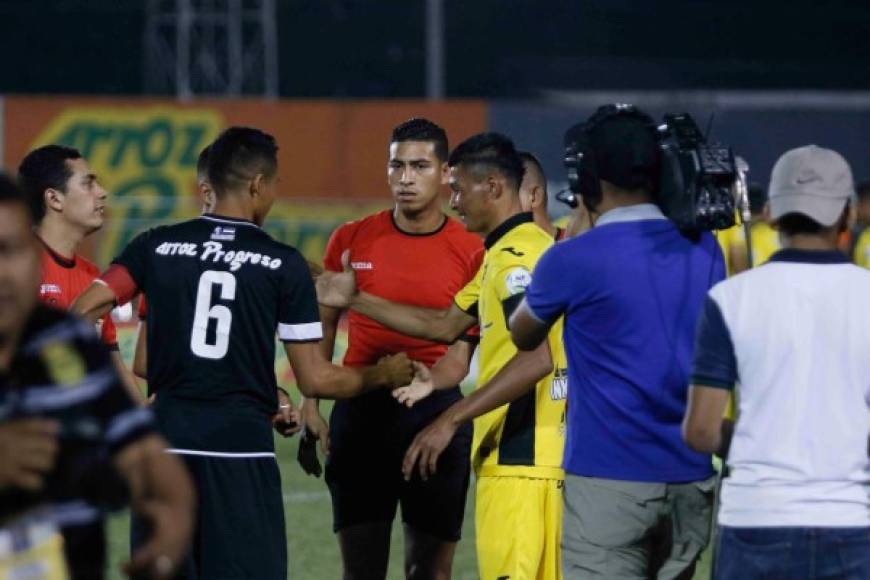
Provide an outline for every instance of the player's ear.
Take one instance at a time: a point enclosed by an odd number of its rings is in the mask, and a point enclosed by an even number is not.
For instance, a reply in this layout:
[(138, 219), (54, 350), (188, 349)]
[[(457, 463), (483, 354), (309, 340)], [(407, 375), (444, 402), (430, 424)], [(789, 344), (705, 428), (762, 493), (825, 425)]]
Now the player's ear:
[(265, 182), (265, 176), (261, 173), (257, 173), (254, 177), (250, 182), (249, 188), (249, 192), (252, 197), (255, 197), (260, 195), (264, 188)]
[(441, 185), (449, 185), (450, 170), (447, 162), (441, 162), (441, 179), (440, 181)]
[(495, 200), (499, 199), (503, 195), (504, 189), (504, 184), (503, 179), (496, 175), (490, 174), (487, 178), (489, 189), (490, 197)]
[(535, 186), (532, 191), (532, 208), (534, 208), (542, 205), (544, 196), (546, 195), (543, 188), (539, 186)]
[(51, 209), (60, 212), (62, 211), (65, 198), (64, 193), (54, 188), (47, 188), (44, 192), (44, 200), (46, 209)]

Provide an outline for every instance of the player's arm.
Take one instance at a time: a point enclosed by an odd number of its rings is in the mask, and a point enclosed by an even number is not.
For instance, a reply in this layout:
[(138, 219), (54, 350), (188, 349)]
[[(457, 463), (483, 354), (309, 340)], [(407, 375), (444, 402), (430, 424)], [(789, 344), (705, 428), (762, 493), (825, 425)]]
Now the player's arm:
[(337, 366), (326, 360), (318, 342), (285, 342), (285, 352), (296, 376), (298, 388), (304, 396), (333, 399), (349, 398), (377, 388), (395, 388), (409, 383), (413, 377), (413, 368), (407, 356), (403, 353), (382, 358), (376, 365), (359, 369)]
[(105, 272), (100, 275), (74, 302), (70, 309), (93, 324), (117, 305), (125, 304), (138, 294), (144, 284), (147, 259), (150, 253), (149, 248), (150, 231), (135, 237), (124, 249)]
[(469, 328), (476, 323), (477, 319), (454, 304), (445, 309), (426, 308), (393, 302), (361, 291), (352, 300), (351, 307), (361, 313), (402, 334), (447, 344), (453, 343)]
[(119, 472), (128, 484), (132, 498), (132, 510), (150, 521), (152, 532), (147, 542), (133, 554), (131, 560), (124, 568), (129, 572), (151, 572), (156, 578), (170, 578), (172, 571), (178, 567), (187, 552), (193, 528), (195, 504), (195, 493), (191, 480), (178, 457), (166, 452), (166, 442), (157, 434), (150, 434), (124, 447), (115, 457), (115, 464)]
[(452, 388), (459, 384), (468, 374), (476, 342), (462, 338), (451, 345), (443, 356), (430, 369), (418, 361), (413, 362), (416, 372), (414, 379), (410, 384), (393, 391), (393, 395), (399, 403), (411, 407), (418, 401), (430, 395), (433, 391)]
[(687, 408), (682, 427), (683, 438), (689, 447), (699, 452), (712, 453), (725, 457), (729, 446), (734, 423), (724, 419), (724, 413), (738, 376), (736, 356), (728, 328), (718, 303), (709, 294), (697, 325), (692, 375)]
[(419, 464), (419, 472), (424, 481), (431, 474), (435, 473), (438, 458), (449, 443), (459, 426), (503, 405), (515, 400), (536, 387), (537, 382), (549, 374), (553, 368), (553, 362), (548, 342), (544, 342), (532, 351), (519, 351), (483, 386), (445, 410), (437, 419), (417, 435), (406, 453), (402, 468), (406, 479), (411, 478), (415, 465)]
[(135, 376), (143, 379), (147, 379), (147, 326), (144, 320), (139, 322), (137, 335), (137, 339), (134, 354), (134, 358), (132, 366), (132, 371)]
[(101, 318), (108, 314), (116, 304), (117, 301), (115, 293), (102, 280), (97, 279), (81, 294), (76, 298), (70, 308), (71, 311), (86, 319), (89, 323), (94, 324)]
[[(308, 398), (303, 395), (300, 405), (300, 415), (304, 430), (300, 443), (298, 458), (300, 464), (305, 472), (319, 477), (321, 470), (320, 462), (317, 458), (315, 447), (317, 440), (324, 455), (329, 453), (329, 425), (319, 411), (319, 399), (315, 397)], [(328, 361), (333, 358), (335, 339), (342, 309), (320, 306), (319, 310), (323, 332), (323, 338), (320, 343), (324, 358)]]
[(461, 334), (476, 322), (476, 316), (463, 311), (455, 304), (445, 309), (426, 308), (393, 302), (366, 292), (360, 292), (356, 286), (355, 275), (349, 265), (349, 251), (345, 250), (341, 255), (341, 265), (344, 271), (326, 271), (316, 279), (317, 299), (321, 305), (336, 308), (352, 308), (390, 328), (405, 335), (449, 344), (454, 342)]
[(727, 407), (730, 391), (719, 387), (704, 386), (695, 384), (690, 387), (688, 398), (688, 405), (682, 428), (683, 437), (689, 447), (696, 451), (707, 453), (715, 453), (724, 457), (727, 453), (725, 443), (730, 443), (730, 437), (733, 430), (733, 422), (724, 418), (724, 412)]
[[(338, 326), (342, 313), (341, 309), (324, 306), (320, 305), (319, 308), (323, 337), (320, 342), (320, 344), (325, 360), (330, 361), (333, 357), (335, 340)], [(316, 398), (308, 398), (303, 395), (301, 406), (304, 421), (308, 413), (316, 413), (319, 417), (319, 400)]]
[(525, 297), (510, 318), (509, 325), (513, 342), (522, 351), (530, 351), (539, 348), (545, 341), (553, 322), (546, 322), (539, 319), (532, 311)]
[(110, 355), (111, 359), (125, 388), (133, 400), (138, 404), (145, 404), (145, 400), (138, 386), (136, 378), (124, 362), (121, 356), (120, 351), (116, 350), (111, 350)]
[(133, 374), (143, 379), (147, 379), (147, 302), (143, 294), (139, 300), (137, 311), (139, 321), (137, 333), (137, 340), (134, 352), (134, 357), (132, 367)]

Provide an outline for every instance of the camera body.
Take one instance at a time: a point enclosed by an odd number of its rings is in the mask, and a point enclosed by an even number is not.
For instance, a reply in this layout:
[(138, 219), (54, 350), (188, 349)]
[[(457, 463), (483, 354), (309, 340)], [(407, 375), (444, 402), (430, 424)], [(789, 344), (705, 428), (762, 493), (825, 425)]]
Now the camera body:
[(734, 188), (740, 176), (733, 150), (727, 146), (708, 143), (689, 113), (665, 114), (664, 123), (659, 129), (660, 136), (661, 164), (659, 187), (656, 197), (662, 212), (682, 230), (691, 232), (726, 229), (735, 224), (735, 203)]
[(560, 192), (556, 198), (572, 207), (577, 207), (581, 196), (587, 206), (598, 204), (601, 196), (598, 173), (598, 163), (589, 133), (601, 123), (616, 116), (633, 117), (654, 134), (658, 149), (658, 165), (655, 178), (655, 199), (664, 214), (682, 231), (690, 233), (731, 227), (735, 222), (735, 189), (741, 177), (734, 154), (730, 147), (717, 144), (709, 144), (689, 113), (666, 114), (662, 126), (656, 126), (652, 118), (630, 105), (618, 104), (600, 107), (588, 121), (571, 127), (565, 134), (565, 154), (564, 163), (567, 170), (570, 192)]

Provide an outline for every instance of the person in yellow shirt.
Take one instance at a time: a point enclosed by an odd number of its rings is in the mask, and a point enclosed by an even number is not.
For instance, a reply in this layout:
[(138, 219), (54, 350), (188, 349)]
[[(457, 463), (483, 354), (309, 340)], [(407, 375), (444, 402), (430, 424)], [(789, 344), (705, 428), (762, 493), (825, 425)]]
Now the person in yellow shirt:
[[(769, 212), (766, 192), (759, 184), (753, 183), (749, 189), (749, 199), (751, 216), (750, 236), (753, 258), (752, 267), (765, 263), (780, 247), (778, 234), (769, 223)], [(750, 266), (747, 255), (744, 231), (742, 224), (738, 224), (726, 230), (720, 231), (717, 236), (725, 258), (727, 271), (729, 276), (747, 270)]]
[[(469, 231), (485, 234), (486, 255), (476, 278), (458, 293), (451, 308), (440, 310), (397, 304), (356, 290), (351, 271), (320, 276), (317, 286), (320, 304), (336, 307), (350, 307), (401, 333), (451, 343), (477, 322), (480, 327), (480, 365), (477, 390), (449, 408), (418, 435), (407, 452), (403, 467), (404, 477), (413, 477), (415, 470), (424, 479), (437, 470), (438, 458), (460, 424), (474, 419), (472, 463), (476, 473), (476, 530), (479, 571), (481, 579), (561, 579), (560, 542), (562, 508), (564, 424), (567, 371), (559, 321), (538, 349), (519, 354), (510, 337), (507, 320), (522, 299), (537, 260), (553, 243), (553, 238), (534, 223), (531, 213), (523, 213), (518, 192), (523, 175), (522, 162), (510, 140), (497, 133), (478, 134), (458, 146), (449, 158), (452, 204)], [(471, 349), (460, 340), (430, 371), (397, 395), (405, 403), (417, 401), (427, 392), (455, 384), (467, 371)]]
[(855, 264), (865, 268), (870, 268), (870, 182), (863, 182), (856, 186), (857, 203), (856, 204), (856, 225), (853, 231), (853, 243), (850, 254)]

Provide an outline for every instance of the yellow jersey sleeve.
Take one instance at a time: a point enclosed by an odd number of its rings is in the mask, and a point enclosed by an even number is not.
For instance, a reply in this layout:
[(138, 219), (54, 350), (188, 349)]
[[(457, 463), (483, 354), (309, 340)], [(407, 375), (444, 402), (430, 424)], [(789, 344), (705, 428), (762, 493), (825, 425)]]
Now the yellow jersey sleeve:
[(514, 296), (525, 293), (526, 289), (531, 283), (531, 269), (525, 263), (514, 263), (505, 266), (496, 271), (494, 278), (496, 295), (499, 301), (503, 302)]
[(855, 247), (853, 255), (853, 259), (856, 265), (866, 268), (870, 268), (870, 228), (865, 228), (858, 238)]
[(481, 278), (484, 267), (482, 266), (475, 275), (454, 297), (454, 302), (460, 309), (468, 314), (477, 318), (477, 306), (480, 296)]

